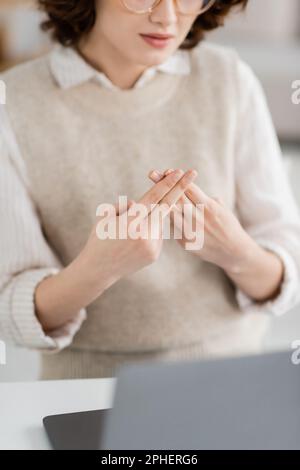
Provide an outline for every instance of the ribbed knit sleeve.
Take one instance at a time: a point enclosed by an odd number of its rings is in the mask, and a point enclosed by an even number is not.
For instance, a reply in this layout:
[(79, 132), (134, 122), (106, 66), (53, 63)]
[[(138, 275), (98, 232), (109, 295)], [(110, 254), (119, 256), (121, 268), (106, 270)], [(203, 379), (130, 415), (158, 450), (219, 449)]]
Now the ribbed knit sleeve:
[(265, 312), (279, 317), (297, 305), (300, 300), (300, 214), (287, 174), (278, 140), (262, 86), (253, 72), (247, 64), (240, 60), (238, 64), (240, 91), (240, 111), (236, 144), (236, 173), (237, 211), (243, 227), (256, 242), (267, 250), (274, 252), (282, 260), (284, 267), (284, 275), (279, 294), (275, 299), (263, 303), (254, 301), (243, 292), (237, 288), (236, 297), (240, 308), (245, 312)]
[(22, 171), (22, 162), (16, 163), (9, 150), (16, 148), (16, 144), (13, 140), (7, 125), (3, 108), (1, 108), (0, 117), (0, 218), (1, 222), (0, 239), (0, 339), (14, 342), (18, 345), (30, 348), (52, 351), (57, 351), (69, 345), (86, 317), (85, 309), (78, 312), (72, 320), (63, 326), (46, 334), (38, 320), (35, 311), (34, 296), (37, 285), (45, 278), (58, 272), (62, 267), (59, 261), (44, 238), (38, 215), (29, 191), (25, 183), (26, 178)]

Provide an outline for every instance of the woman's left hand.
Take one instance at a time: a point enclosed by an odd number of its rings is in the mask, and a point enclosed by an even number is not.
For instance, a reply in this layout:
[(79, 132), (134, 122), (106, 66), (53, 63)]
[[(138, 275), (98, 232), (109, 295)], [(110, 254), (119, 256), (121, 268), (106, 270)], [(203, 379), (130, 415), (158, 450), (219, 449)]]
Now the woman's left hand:
[[(190, 223), (190, 221), (185, 221), (185, 214), (182, 208), (184, 204), (193, 205), (192, 210), (188, 213), (192, 213), (193, 225), (192, 225), (194, 233), (198, 230), (203, 230), (202, 237), (203, 241), (202, 248), (190, 251), (202, 259), (215, 264), (227, 271), (237, 273), (243, 270), (243, 265), (247, 265), (247, 260), (253, 251), (257, 251), (258, 246), (255, 241), (251, 238), (243, 228), (236, 217), (225, 205), (222, 200), (216, 197), (210, 197), (203, 192), (195, 183), (191, 183), (187, 189), (174, 210), (170, 214), (171, 221), (178, 228), (183, 227), (185, 222)], [(164, 172), (163, 174), (155, 170), (149, 174), (149, 178), (156, 183), (172, 171), (171, 169)], [(186, 249), (186, 243), (192, 243), (195, 241), (184, 236), (184, 231), (183, 229), (182, 238), (177, 241)], [(201, 214), (196, 217), (197, 205), (202, 204)]]

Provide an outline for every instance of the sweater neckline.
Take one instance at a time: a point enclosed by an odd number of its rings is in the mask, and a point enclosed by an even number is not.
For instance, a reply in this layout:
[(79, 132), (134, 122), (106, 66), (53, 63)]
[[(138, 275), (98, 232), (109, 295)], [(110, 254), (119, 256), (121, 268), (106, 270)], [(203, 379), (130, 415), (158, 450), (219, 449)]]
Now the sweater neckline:
[(97, 81), (92, 79), (85, 83), (67, 90), (63, 90), (64, 94), (72, 96), (86, 107), (90, 109), (97, 107), (97, 113), (109, 116), (119, 116), (121, 112), (127, 114), (131, 117), (137, 117), (163, 105), (170, 100), (186, 76), (182, 75), (169, 75), (158, 72), (150, 81), (140, 88), (133, 88), (126, 90), (119, 89), (113, 90), (100, 85)]

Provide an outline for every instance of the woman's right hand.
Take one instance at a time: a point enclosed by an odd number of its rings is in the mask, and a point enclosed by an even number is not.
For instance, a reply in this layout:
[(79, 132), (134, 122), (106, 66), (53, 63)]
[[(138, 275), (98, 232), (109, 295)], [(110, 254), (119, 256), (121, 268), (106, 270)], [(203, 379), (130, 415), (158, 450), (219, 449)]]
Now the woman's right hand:
[[(190, 170), (185, 173), (181, 170), (176, 170), (171, 173), (164, 179), (156, 184), (139, 199), (138, 203), (144, 206), (145, 212), (145, 218), (141, 219), (141, 215), (134, 215), (135, 201), (129, 201), (128, 206), (119, 210), (115, 205), (116, 213), (110, 216), (116, 220), (111, 221), (117, 228), (116, 232), (118, 235), (120, 226), (124, 234), (124, 223), (128, 227), (138, 217), (141, 222), (138, 226), (139, 230), (140, 238), (134, 239), (127, 232), (126, 237), (121, 239), (117, 236), (113, 238), (100, 239), (97, 233), (97, 229), (100, 219), (96, 223), (85, 246), (81, 255), (85, 257), (86, 261), (95, 277), (101, 279), (101, 283), (105, 282), (105, 288), (107, 288), (119, 279), (137, 271), (157, 260), (161, 252), (163, 241), (162, 236), (164, 219), (197, 175), (196, 171)], [(152, 239), (150, 229), (153, 224), (153, 214), (163, 203), (167, 209), (162, 213), (161, 224), (153, 229), (157, 236)]]

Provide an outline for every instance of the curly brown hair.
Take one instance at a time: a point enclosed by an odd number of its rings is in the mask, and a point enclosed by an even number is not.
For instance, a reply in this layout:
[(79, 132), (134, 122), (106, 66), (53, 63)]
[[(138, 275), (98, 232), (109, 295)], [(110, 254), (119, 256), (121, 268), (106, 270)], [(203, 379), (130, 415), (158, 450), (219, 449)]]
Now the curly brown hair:
[[(76, 45), (82, 36), (90, 32), (95, 22), (96, 15), (95, 4), (95, 0), (38, 0), (39, 8), (46, 12), (48, 17), (41, 25), (43, 31), (51, 31), (53, 39), (65, 46)], [(212, 7), (207, 11), (197, 17), (193, 24), (191, 29), (183, 42), (180, 46), (180, 49), (191, 49), (197, 45), (204, 37), (206, 32), (217, 28), (224, 25), (224, 19), (234, 7), (239, 6), (242, 10), (246, 8), (248, 0), (216, 0)]]

